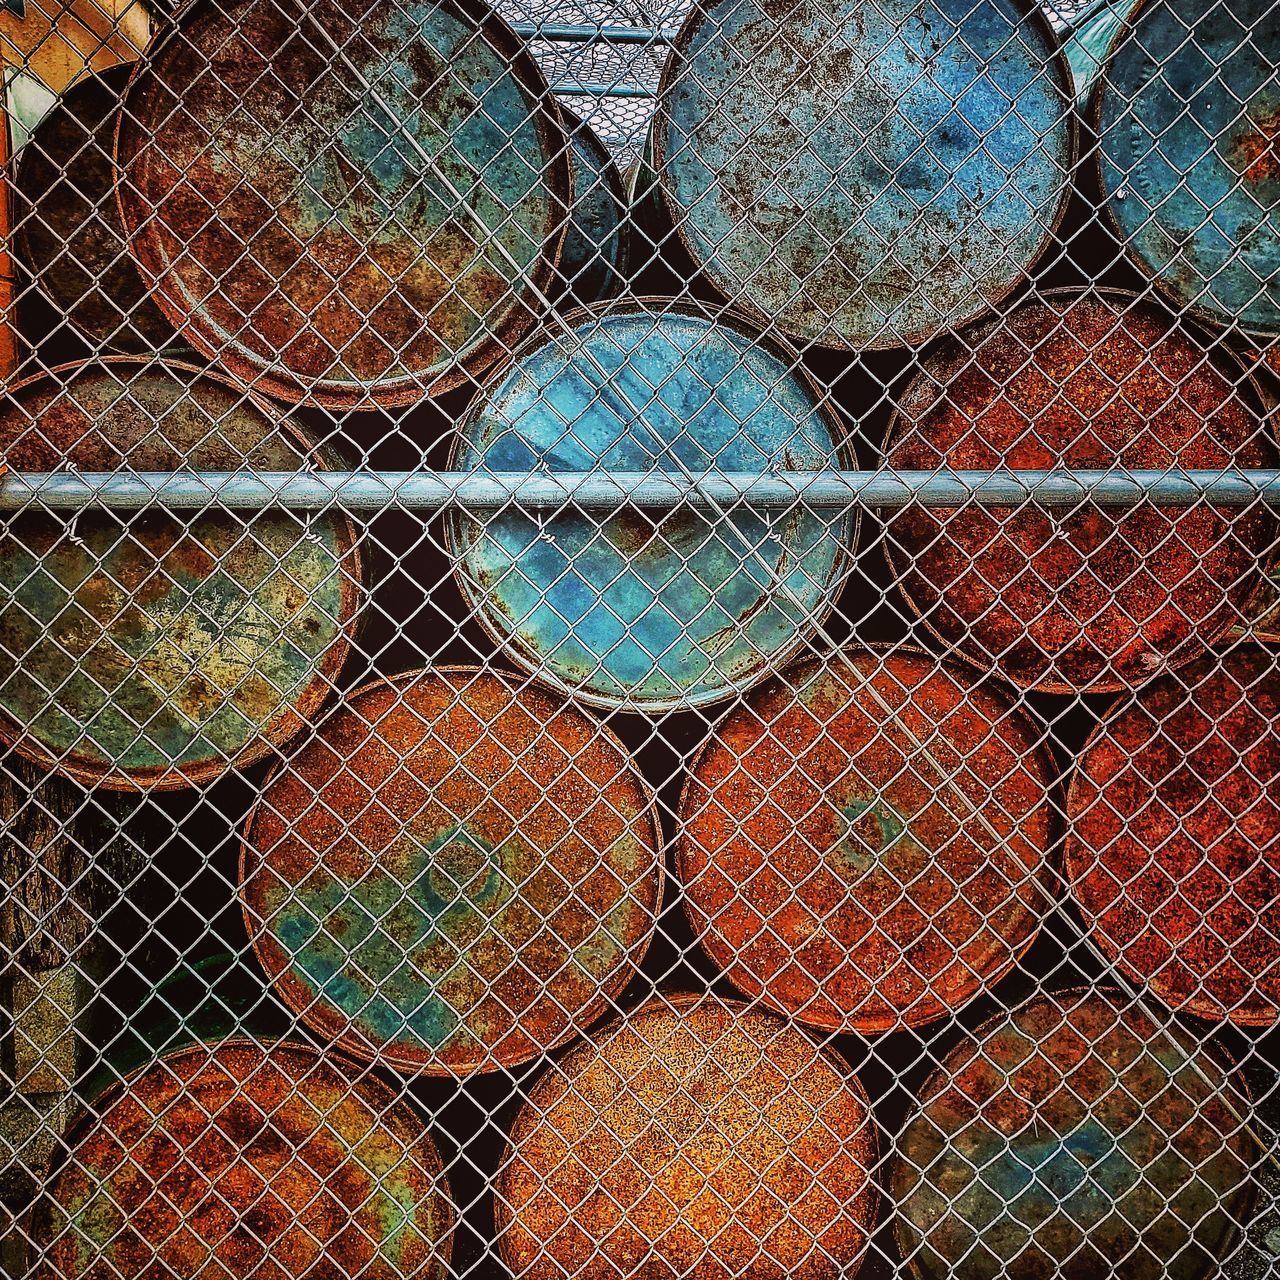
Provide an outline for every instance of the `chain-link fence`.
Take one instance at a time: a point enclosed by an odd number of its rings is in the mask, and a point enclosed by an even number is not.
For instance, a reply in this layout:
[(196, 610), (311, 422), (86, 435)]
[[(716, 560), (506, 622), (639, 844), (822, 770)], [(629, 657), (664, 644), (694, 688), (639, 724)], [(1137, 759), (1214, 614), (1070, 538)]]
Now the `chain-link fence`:
[(1270, 0), (1134, 0), (1037, 8), (1028, 0), (699, 0), (233, 0), (6, 0), (0, 11), (8, 161), (0, 278), (0, 821), (0, 1273), (11, 1277), (634, 1280), (1268, 1276), (1280, 1270), (1280, 605), (1273, 580), (1280, 495), (1280, 12)]

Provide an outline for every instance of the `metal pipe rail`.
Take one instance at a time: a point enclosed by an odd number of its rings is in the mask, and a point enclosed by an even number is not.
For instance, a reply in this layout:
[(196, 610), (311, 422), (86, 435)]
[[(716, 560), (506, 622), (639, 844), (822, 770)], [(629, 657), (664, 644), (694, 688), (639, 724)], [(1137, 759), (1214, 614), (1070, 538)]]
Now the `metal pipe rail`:
[(677, 473), (376, 471), (82, 472), (68, 469), (56, 472), (9, 472), (0, 479), (0, 512), (17, 512), (31, 505), (65, 512), (97, 507), (117, 511), (286, 508), (299, 510), (338, 509), (371, 515), (386, 510), (492, 510), (507, 506), (542, 510), (567, 505), (604, 510), (624, 508), (667, 509), (680, 506), (718, 510), (744, 505), (765, 510), (800, 505), (823, 509), (929, 507), (1034, 505), (1067, 509), (1084, 503), (1120, 508), (1143, 504), (1184, 508), (1203, 501), (1220, 507), (1243, 507), (1258, 502), (1280, 507), (1280, 469), (1164, 471), (1148, 470), (845, 471), (740, 473), (710, 472), (684, 476)]

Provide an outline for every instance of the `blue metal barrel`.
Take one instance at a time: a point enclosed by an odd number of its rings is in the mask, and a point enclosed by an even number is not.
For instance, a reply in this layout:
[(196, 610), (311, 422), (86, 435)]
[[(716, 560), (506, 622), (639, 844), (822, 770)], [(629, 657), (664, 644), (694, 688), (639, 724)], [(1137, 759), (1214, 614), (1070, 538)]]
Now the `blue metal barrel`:
[[(737, 506), (725, 512), (678, 507), (658, 518), (631, 508), (606, 517), (567, 507), (543, 517), (507, 507), (485, 519), (454, 512), (446, 529), (463, 591), (484, 625), (511, 659), (593, 705), (659, 711), (717, 701), (767, 676), (815, 632), (833, 603), (854, 529), (852, 516), (797, 507), (777, 513)], [(684, 477), (710, 472), (812, 471), (849, 465), (840, 422), (784, 351), (735, 318), (713, 320), (664, 302), (637, 302), (567, 316), (563, 329), (542, 333), (495, 372), (462, 421), (451, 467), (501, 473), (532, 470), (672, 473)]]
[(581, 304), (595, 303), (617, 295), (625, 288), (626, 246), (623, 225), (627, 202), (623, 179), (608, 148), (593, 128), (562, 105), (560, 109), (569, 137), (572, 166), (572, 206), (557, 268), (567, 297)]
[(1205, 4), (1200, 0), (1148, 0), (1116, 38), (1093, 99), (1093, 114), (1099, 138), (1100, 178), (1108, 212), (1131, 258), (1177, 305), (1219, 325), (1235, 325), (1258, 336), (1280, 336), (1280, 78), (1280, 26), (1271, 0), (1238, 0), (1229, 5)]
[(758, 0), (716, 0), (695, 10), (677, 39), (662, 82), (654, 136), (656, 165), (673, 219), (694, 259), (720, 292), (769, 319), (791, 338), (843, 350), (913, 346), (980, 316), (1012, 292), (1047, 245), (1065, 207), (1074, 155), (1071, 74), (1044, 15), (1025, 0), (805, 0), (780, 5)]

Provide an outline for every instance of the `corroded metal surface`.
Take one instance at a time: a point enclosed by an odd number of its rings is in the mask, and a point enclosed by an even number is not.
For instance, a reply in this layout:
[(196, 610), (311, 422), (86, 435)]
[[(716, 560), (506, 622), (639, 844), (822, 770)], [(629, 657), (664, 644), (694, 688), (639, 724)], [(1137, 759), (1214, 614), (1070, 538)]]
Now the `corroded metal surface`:
[(1099, 947), (1129, 977), (1149, 986), (1162, 1000), (1184, 1012), (1251, 1025), (1272, 1025), (1280, 1016), (1280, 734), (1280, 688), (1271, 651), (1246, 644), (1149, 684), (1133, 699), (1125, 698), (1089, 738), (1069, 788), (1067, 866), (1072, 892)]
[(1181, 1028), (1158, 1025), (1118, 993), (1076, 991), (1042, 995), (989, 1022), (954, 1048), (921, 1091), (919, 1107), (898, 1140), (889, 1182), (900, 1211), (895, 1225), (900, 1245), (918, 1280), (1095, 1280), (1100, 1276), (1124, 1276), (1126, 1280), (1195, 1280), (1211, 1274), (1248, 1210), (1252, 1193), (1247, 1172), (1257, 1152), (1241, 1121), (1248, 1104), (1216, 1057)]
[[(1085, 503), (1063, 515), (1038, 508), (905, 509), (888, 522), (887, 550), (905, 597), (944, 641), (1022, 686), (1058, 693), (1117, 690), (1141, 685), (1161, 666), (1192, 661), (1234, 622), (1260, 582), (1256, 564), (1275, 536), (1275, 518), (1260, 506), (1237, 513), (1202, 505), (1179, 511), (1144, 506), (1116, 510)], [(903, 397), (886, 446), (889, 465), (900, 468), (1210, 468), (1274, 466), (1274, 449), (1230, 378), (1156, 308), (1124, 294), (1061, 291), (1024, 304), (1010, 315), (932, 354)]]
[[(180, 787), (199, 784), (260, 759), (294, 735), (321, 707), (349, 652), (351, 631), (362, 593), (355, 527), (341, 515), (297, 516), (276, 510), (247, 518), (216, 510), (183, 519), (153, 510), (123, 521), (112, 512), (82, 512), (71, 521), (32, 508), (8, 520), (0, 546), (0, 737), (25, 755), (84, 782), (120, 789)], [(122, 359), (57, 369), (13, 388), (0, 410), (0, 452), (14, 466), (41, 472), (73, 464), (82, 470), (264, 467), (289, 470), (322, 459), (298, 428), (214, 375), (185, 366)]]
[(441, 1280), (447, 1273), (455, 1214), (440, 1157), (416, 1108), (386, 1085), (300, 1043), (284, 1042), (267, 1047), (244, 1038), (190, 1047), (167, 1055), (94, 1102), (69, 1135), (69, 1158), (54, 1173), (36, 1210), (33, 1237), (40, 1254), (33, 1275), (41, 1279), (110, 1276), (132, 1280), (161, 1275), (197, 1280), (306, 1277), (310, 1280)]
[(478, 668), (439, 668), (374, 682), (351, 696), (292, 760), (273, 776), (247, 826), (241, 876), (246, 923), (261, 962), (280, 995), (310, 1026), (357, 1054), (411, 1072), (458, 1074), (510, 1067), (540, 1054), (592, 1023), (623, 988), (647, 950), (661, 893), (660, 835), (653, 796), (610, 731), (548, 691)]
[(560, 107), (571, 143), (573, 170), (573, 204), (558, 267), (568, 296), (581, 303), (593, 303), (620, 294), (626, 285), (626, 239), (623, 232), (623, 220), (627, 210), (627, 199), (621, 176), (611, 154), (592, 127)]
[(93, 343), (129, 353), (144, 354), (174, 341), (174, 330), (149, 295), (126, 244), (115, 197), (114, 140), (121, 94), (133, 68), (117, 65), (74, 84), (42, 121), (19, 154), (14, 187), (20, 261), (49, 301)]
[(1049, 242), (1066, 203), (1075, 148), (1070, 71), (1040, 10), (1021, 0), (719, 0), (697, 8), (680, 33), (663, 79), (654, 137), (657, 168), (673, 219), (695, 261), (726, 296), (757, 311), (793, 338), (845, 350), (912, 345), (973, 319), (1007, 297)]
[(835, 1031), (880, 1032), (941, 1018), (999, 979), (1030, 944), (1049, 905), (1047, 858), (1057, 828), (1048, 797), (1057, 769), (1039, 730), (1002, 687), (974, 684), (972, 672), (913, 651), (858, 652), (790, 669), (722, 721), (694, 763), (680, 804), (677, 867), (696, 937), (737, 988), (811, 1024)]
[(1147, 0), (1115, 39), (1093, 101), (1102, 187), (1108, 212), (1131, 257), (1181, 309), (1260, 335), (1280, 335), (1280, 87), (1274, 71), (1280, 62), (1280, 30), (1270, 0), (1207, 5), (1198, 0)]
[(773, 1015), (714, 998), (655, 999), (577, 1047), (537, 1081), (513, 1123), (511, 1143), (495, 1182), (500, 1254), (513, 1273), (527, 1280), (612, 1280), (619, 1276), (678, 1276), (693, 1280), (853, 1280), (875, 1216), (877, 1197), (869, 1175), (877, 1160), (877, 1139), (865, 1092), (846, 1064)]
[[(590, 703), (653, 711), (718, 701), (764, 678), (818, 628), (830, 610), (857, 524), (851, 515), (793, 507), (778, 515), (738, 505), (721, 513), (677, 507), (661, 517), (628, 510), (604, 518), (569, 506), (544, 518), (506, 507), (482, 522), (466, 514), (452, 516), (446, 527), (465, 595), (511, 658)], [(462, 421), (451, 466), (455, 469), (677, 473), (807, 471), (849, 465), (841, 422), (786, 355), (746, 326), (636, 301), (568, 317), (568, 333), (531, 342), (493, 376)]]
[(470, 0), (410, 1), (388, 6), (372, 0), (322, 0), (297, 8), (271, 0), (233, 0), (192, 9), (130, 82), (116, 150), (124, 173), (118, 191), (129, 239), (162, 308), (188, 342), (264, 392), (336, 407), (404, 404), (447, 389), (488, 365), (530, 323), (554, 270), (569, 191), (569, 162), (559, 117), (536, 65), (502, 21)]

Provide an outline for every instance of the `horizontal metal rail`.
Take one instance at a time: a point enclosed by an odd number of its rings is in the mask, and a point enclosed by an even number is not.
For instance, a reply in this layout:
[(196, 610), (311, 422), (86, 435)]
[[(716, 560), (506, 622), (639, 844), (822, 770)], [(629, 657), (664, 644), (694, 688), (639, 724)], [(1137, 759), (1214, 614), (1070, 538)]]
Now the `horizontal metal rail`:
[(541, 23), (516, 23), (513, 28), (518, 35), (529, 40), (572, 43), (604, 43), (620, 45), (666, 43), (672, 42), (679, 31), (675, 28), (661, 28), (650, 26), (632, 26), (601, 24)]
[(1062, 508), (1087, 503), (1114, 508), (1145, 504), (1182, 508), (1201, 502), (1236, 508), (1259, 502), (1280, 506), (1280, 470), (1061, 470), (933, 471), (707, 472), (686, 477), (677, 473), (352, 471), (100, 472), (6, 473), (0, 481), (0, 511), (14, 512), (34, 503), (51, 509), (72, 511), (92, 507), (129, 511), (150, 508), (189, 510), (217, 507), (252, 510), (280, 507), (301, 510), (334, 508), (370, 514), (385, 510), (489, 510), (510, 505), (530, 509), (556, 508), (569, 504), (591, 509), (693, 507), (716, 510), (741, 504), (764, 509), (803, 505), (816, 508), (1006, 506), (1026, 504)]

